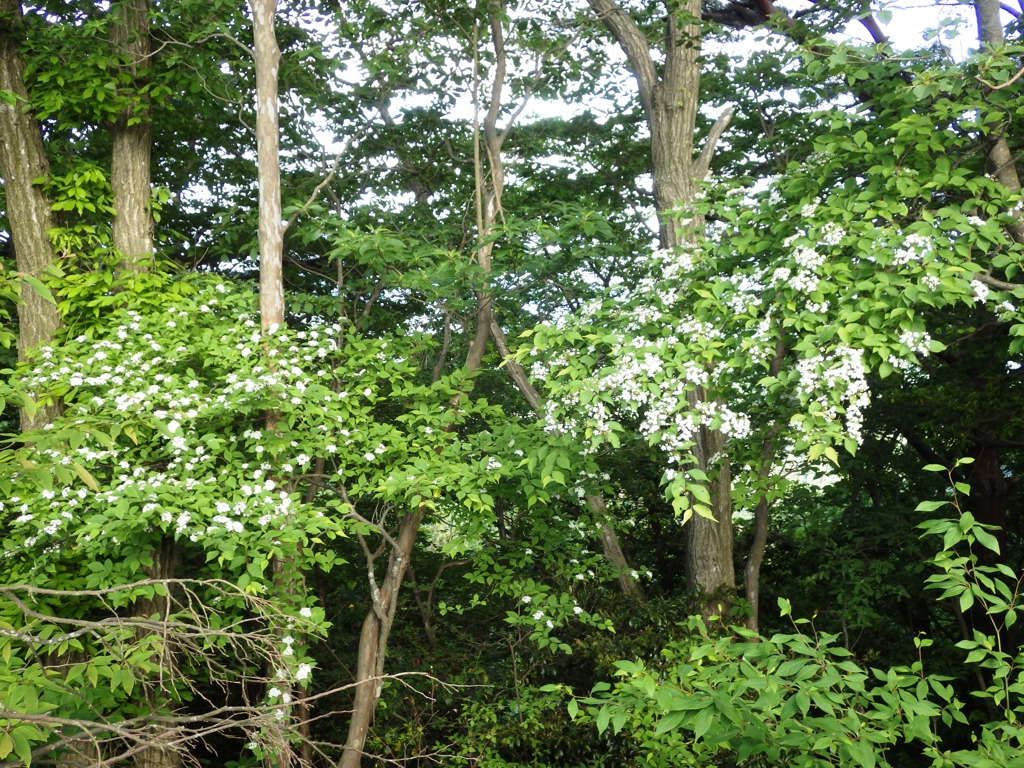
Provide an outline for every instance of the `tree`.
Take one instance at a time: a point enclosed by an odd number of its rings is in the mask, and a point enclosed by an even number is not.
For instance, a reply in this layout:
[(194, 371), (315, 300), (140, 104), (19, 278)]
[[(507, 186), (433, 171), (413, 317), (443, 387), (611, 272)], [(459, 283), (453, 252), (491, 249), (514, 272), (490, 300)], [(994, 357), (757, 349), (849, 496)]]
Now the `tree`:
[[(4, 19), (4, 32), (0, 34), (0, 94), (4, 102), (0, 110), (0, 172), (3, 178), (17, 269), (25, 278), (22, 282), (20, 297), (18, 347), (20, 360), (26, 361), (35, 347), (52, 341), (60, 324), (60, 316), (55, 304), (39, 282), (53, 270), (55, 258), (49, 235), (53, 225), (49, 203), (36, 180), (48, 176), (48, 166), (39, 125), (30, 111), (30, 103), (24, 82), (24, 65), (19, 50), (22, 19), (20, 4), (17, 0), (5, 0), (0, 7), (0, 19)], [(27, 405), (21, 409), (21, 421), (26, 430), (40, 427), (51, 421), (58, 411), (56, 405), (45, 405), (40, 409)]]
[(151, 266), (153, 250), (153, 219), (151, 209), (151, 173), (152, 125), (147, 105), (148, 99), (143, 89), (150, 64), (149, 0), (125, 0), (112, 8), (109, 21), (111, 44), (116, 55), (124, 57), (123, 72), (135, 94), (136, 103), (125, 106), (117, 116), (112, 126), (110, 183), (115, 211), (112, 228), (112, 244), (122, 255), (121, 269), (141, 271)]
[[(647, 37), (622, 7), (607, 0), (590, 0), (591, 7), (622, 48), (634, 75), (650, 132), (655, 208), (659, 216), (661, 248), (670, 250), (692, 243), (698, 235), (699, 224), (684, 224), (676, 213), (692, 201), (709, 168), (716, 144), (732, 114), (726, 111), (711, 130), (699, 155), (694, 151), (700, 89), (700, 3), (696, 0), (685, 4), (665, 3), (664, 67), (660, 74)], [(694, 459), (697, 470), (706, 476), (711, 501), (690, 522), (686, 561), (689, 586), (710, 596), (706, 612), (720, 614), (728, 608), (725, 596), (735, 588), (732, 542), (732, 511), (730, 470), (723, 437), (717, 430), (702, 428), (696, 436)], [(695, 407), (704, 401), (705, 394), (699, 388), (687, 394)]]

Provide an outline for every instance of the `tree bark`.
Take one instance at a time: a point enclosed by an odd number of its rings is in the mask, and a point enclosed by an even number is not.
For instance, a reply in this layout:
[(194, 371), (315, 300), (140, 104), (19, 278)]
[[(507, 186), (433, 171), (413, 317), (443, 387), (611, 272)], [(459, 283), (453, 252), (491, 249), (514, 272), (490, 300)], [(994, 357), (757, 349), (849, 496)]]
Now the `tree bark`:
[[(0, 0), (0, 90), (10, 92), (18, 101), (12, 106), (0, 101), (0, 172), (3, 176), (17, 272), (39, 278), (45, 277), (55, 263), (55, 256), (48, 232), (53, 226), (50, 204), (35, 180), (49, 176), (49, 166), (45, 155), (40, 126), (30, 112), (28, 95), (24, 80), (24, 63), (19, 53), (20, 31), (23, 25), (19, 0)], [(18, 307), (19, 329), (18, 347), (19, 361), (26, 361), (35, 347), (52, 342), (62, 321), (56, 305), (41, 296), (26, 282), (21, 286), (21, 302)], [(52, 422), (61, 411), (57, 404), (40, 407), (33, 414), (23, 408), (20, 413), (22, 430), (38, 429)]]
[[(587, 0), (594, 11), (620, 45), (633, 72), (651, 135), (651, 156), (655, 204), (659, 219), (661, 248), (670, 249), (693, 245), (700, 235), (698, 223), (680, 221), (676, 211), (690, 203), (709, 166), (715, 144), (729, 118), (728, 112), (716, 125), (699, 156), (695, 157), (695, 136), (700, 79), (700, 30), (695, 22), (701, 17), (700, 0), (665, 3), (666, 19), (663, 75), (659, 76), (647, 37), (615, 0)], [(694, 452), (696, 467), (709, 472), (712, 520), (696, 515), (687, 523), (686, 574), (691, 589), (709, 598), (700, 609), (705, 616), (722, 615), (727, 605), (726, 596), (736, 588), (733, 550), (731, 482), (724, 438), (718, 431), (701, 429)], [(702, 391), (691, 394), (691, 404), (704, 397)]]
[(254, 56), (256, 75), (256, 126), (259, 202), (260, 303), (262, 328), (280, 324), (284, 322), (283, 266), (283, 243), (284, 227), (282, 213), (279, 148), (278, 76), (280, 53), (275, 31), (276, 0), (250, 0), (254, 27)]
[[(133, 761), (136, 768), (178, 768), (183, 765), (182, 755), (174, 749), (155, 744), (145, 746), (135, 756)], [(159, 580), (169, 580), (174, 578), (176, 552), (174, 539), (168, 536), (163, 539), (160, 546), (152, 553), (153, 563), (147, 571), (151, 578)], [(164, 620), (169, 607), (169, 595), (140, 601), (135, 605), (134, 612), (139, 616), (147, 617), (156, 614), (160, 620)], [(169, 681), (177, 676), (176, 650), (172, 647), (165, 645), (161, 649), (159, 667), (161, 676)], [(154, 714), (166, 711), (161, 701), (156, 700), (149, 702)], [(161, 697), (157, 690), (157, 698)]]
[(136, 103), (122, 110), (111, 128), (112, 147), (111, 184), (115, 212), (113, 222), (113, 245), (120, 255), (118, 270), (122, 272), (146, 271), (152, 267), (154, 224), (151, 209), (151, 163), (152, 129), (148, 99), (138, 91), (145, 84), (150, 61), (149, 0), (123, 0), (110, 9), (110, 40), (115, 53), (126, 58), (121, 73), (131, 79)]
[[(280, 53), (275, 30), (277, 0), (249, 0), (253, 21), (254, 45), (253, 52), (256, 80), (256, 130), (259, 213), (258, 228), (261, 326), (263, 330), (283, 324), (285, 319), (283, 279), (283, 238), (285, 227), (282, 210), (279, 158), (279, 125), (278, 84)], [(279, 595), (294, 594), (302, 578), (295, 565), (286, 557), (275, 557), (272, 563), (274, 590)], [(290, 768), (294, 757), (288, 734), (287, 718), (278, 723), (272, 738), (274, 753), (265, 759), (266, 765), (278, 768)], [(277, 431), (279, 423), (279, 414), (271, 408), (265, 415), (265, 425), (268, 432)]]
[[(599, 534), (603, 554), (606, 560), (615, 570), (620, 588), (625, 596), (639, 603), (646, 603), (646, 597), (622, 548), (617, 532), (608, 519), (607, 508), (603, 497), (595, 493), (588, 493), (585, 498), (588, 507), (600, 523)], [(496, 317), (496, 313), (492, 310), (490, 320), (492, 337), (499, 353), (503, 359), (503, 366), (533, 412), (540, 413), (540, 395), (530, 382), (526, 372), (518, 362), (513, 359), (504, 334)]]
[[(1005, 134), (1005, 128), (1001, 128), (990, 137), (989, 159), (992, 165), (994, 178), (1010, 192), (1019, 193), (1022, 187), (1017, 169), (1016, 159), (1010, 149)], [(1000, 16), (1001, 12), (999, 0), (976, 0), (975, 5), (979, 41), (983, 49), (994, 49), (1002, 46), (1005, 41), (1003, 28)], [(1006, 228), (1017, 244), (1024, 244), (1024, 219), (1019, 211), (1013, 211), (1014, 221)]]
[[(114, 249), (120, 254), (117, 269), (120, 274), (144, 272), (152, 269), (154, 225), (151, 209), (150, 177), (152, 132), (147, 100), (137, 92), (144, 85), (150, 57), (149, 13), (148, 0), (123, 0), (110, 8), (110, 43), (115, 54), (126, 58), (120, 70), (131, 80), (137, 104), (124, 108), (110, 128), (112, 144), (111, 173), (114, 213), (112, 228)], [(132, 760), (137, 768), (179, 768), (183, 763), (181, 753), (154, 743), (141, 749)], [(174, 578), (174, 539), (165, 536), (152, 554), (153, 564), (147, 571), (151, 578), (165, 580)], [(134, 608), (139, 616), (164, 615), (168, 606), (168, 597), (141, 601)], [(160, 664), (161, 674), (170, 677), (176, 674), (175, 648), (164, 647)], [(151, 702), (155, 712), (159, 703)]]
[(360, 765), (366, 740), (382, 690), (382, 680), (390, 630), (396, 613), (398, 592), (409, 566), (415, 542), (425, 511), (421, 508), (408, 513), (401, 521), (397, 537), (391, 551), (387, 570), (382, 583), (378, 589), (372, 569), (372, 560), (369, 564), (372, 606), (363, 622), (359, 643), (356, 676), (357, 685), (345, 749), (338, 768), (356, 768)]
[[(504, 33), (501, 18), (504, 12), (504, 3), (493, 2), (489, 8), (489, 22), (495, 53), (495, 73), (492, 83), (489, 108), (483, 122), (483, 135), (489, 173), (489, 186), (484, 183), (481, 159), (477, 153), (475, 164), (477, 183), (477, 206), (478, 230), (484, 243), (479, 250), (478, 263), (486, 273), (490, 274), (494, 235), (502, 209), (501, 199), (504, 183), (504, 165), (502, 157), (502, 146), (511, 126), (507, 125), (500, 132), (497, 126), (502, 100), (506, 68)], [(617, 532), (607, 520), (606, 504), (598, 494), (588, 494), (586, 498), (588, 506), (600, 522), (600, 538), (604, 556), (617, 572), (619, 583), (625, 595), (639, 602), (646, 601), (643, 592), (635, 578), (620, 544)], [(504, 360), (505, 369), (532, 410), (539, 414), (540, 397), (520, 365), (511, 359), (506, 338), (498, 320), (491, 295), (478, 296), (478, 328), (481, 323), (490, 328), (490, 335)]]

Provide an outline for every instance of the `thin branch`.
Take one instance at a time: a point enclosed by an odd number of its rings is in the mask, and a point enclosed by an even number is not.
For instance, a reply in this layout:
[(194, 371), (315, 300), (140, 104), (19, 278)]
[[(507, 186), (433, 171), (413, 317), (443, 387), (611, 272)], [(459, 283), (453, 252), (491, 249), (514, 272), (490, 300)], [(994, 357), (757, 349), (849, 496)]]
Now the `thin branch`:
[(715, 120), (704, 143), (694, 169), (695, 180), (703, 180), (709, 171), (712, 158), (718, 142), (729, 124), (734, 113), (734, 109), (730, 106)]
[(990, 83), (979, 75), (975, 75), (975, 79), (987, 87), (992, 90), (999, 90), (1007, 87), (1011, 85), (1024, 74), (1024, 67), (1022, 67), (1006, 82), (999, 84)]
[(1000, 290), (1012, 292), (1020, 288), (1024, 288), (1024, 284), (1019, 284), (1000, 280), (991, 276), (989, 273), (975, 273), (974, 278), (988, 286)]
[(316, 199), (322, 189), (332, 181), (336, 174), (338, 169), (342, 153), (340, 152), (335, 155), (331, 168), (328, 173), (314, 189), (303, 205), (296, 209), (289, 218), (284, 225), (284, 230), (287, 231), (302, 213), (305, 212)]

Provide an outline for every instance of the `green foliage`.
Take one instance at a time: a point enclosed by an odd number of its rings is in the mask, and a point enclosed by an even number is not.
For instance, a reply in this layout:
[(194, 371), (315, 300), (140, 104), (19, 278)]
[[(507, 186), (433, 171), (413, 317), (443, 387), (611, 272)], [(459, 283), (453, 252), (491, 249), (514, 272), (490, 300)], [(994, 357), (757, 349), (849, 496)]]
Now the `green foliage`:
[[(589, 696), (570, 700), (569, 711), (578, 721), (591, 723), (600, 731), (627, 732), (645, 752), (645, 765), (695, 765), (880, 766), (900, 765), (901, 754), (918, 752), (933, 766), (1013, 766), (1024, 762), (1024, 691), (1019, 672), (1024, 656), (1019, 649), (1003, 649), (1003, 639), (1019, 612), (1021, 576), (1003, 563), (982, 564), (986, 552), (998, 554), (998, 543), (988, 530), (960, 507), (961, 495), (970, 491), (949, 472), (956, 493), (949, 502), (923, 502), (918, 509), (928, 513), (951, 504), (958, 515), (922, 522), (923, 535), (941, 540), (941, 549), (931, 562), (937, 572), (926, 580), (939, 601), (954, 599), (962, 612), (979, 605), (992, 624), (987, 632), (975, 628), (973, 637), (956, 644), (966, 654), (962, 664), (979, 671), (988, 683), (972, 695), (993, 703), (992, 718), (985, 722), (970, 721), (949, 677), (926, 671), (926, 654), (933, 641), (921, 636), (914, 643), (920, 658), (909, 666), (880, 669), (860, 665), (834, 634), (816, 632), (809, 619), (791, 619), (794, 631), (765, 637), (742, 628), (709, 627), (699, 616), (689, 619), (690, 640), (667, 646), (657, 661), (618, 661), (615, 684), (598, 683)], [(970, 729), (972, 747), (958, 749), (947, 744), (953, 727)], [(778, 599), (782, 617), (792, 616), (789, 600)]]
[[(820, 44), (803, 56), (808, 76), (862, 78), (874, 83), (868, 110), (831, 110), (811, 116), (816, 131), (810, 156), (790, 162), (780, 177), (714, 185), (681, 216), (683, 227), (708, 221), (706, 236), (671, 252), (656, 252), (645, 260), (648, 277), (632, 288), (614, 287), (578, 311), (532, 331), (533, 350), (519, 353), (550, 396), (547, 419), (594, 450), (618, 447), (630, 426), (664, 456), (666, 494), (682, 517), (708, 513), (707, 478), (692, 456), (699, 428), (717, 429), (727, 440), (730, 463), (756, 468), (776, 458), (762, 446), (788, 444), (811, 466), (824, 459), (838, 464), (840, 449), (852, 454), (862, 440), (864, 412), (870, 401), (869, 376), (917, 378), (929, 359), (981, 328), (998, 327), (1013, 340), (998, 351), (1007, 358), (1019, 351), (1018, 289), (1010, 282), (1019, 272), (1024, 250), (1009, 234), (1019, 214), (1020, 196), (990, 178), (977, 137), (996, 125), (1014, 98), (1000, 90), (999, 105), (979, 104), (976, 84), (960, 67), (940, 66), (926, 58), (912, 60), (910, 82), (893, 74), (904, 62), (874, 57), (850, 46)], [(984, 66), (1003, 60), (1001, 52), (977, 60)], [(934, 82), (935, 91), (920, 92), (924, 82)], [(742, 505), (754, 507), (756, 495)]]

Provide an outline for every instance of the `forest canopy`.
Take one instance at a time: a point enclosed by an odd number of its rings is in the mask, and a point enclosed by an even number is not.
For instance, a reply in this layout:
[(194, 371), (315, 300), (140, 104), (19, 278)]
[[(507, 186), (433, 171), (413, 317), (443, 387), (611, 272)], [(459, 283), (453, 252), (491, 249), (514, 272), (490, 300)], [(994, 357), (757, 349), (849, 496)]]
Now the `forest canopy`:
[(404, 766), (1024, 767), (1021, 504), (1024, 203), (1020, 192), (1024, 3), (929, 4), (680, 0), (481, 0), (472, 3), (137, 0), (68, 3), (0, 0), (0, 766)]

